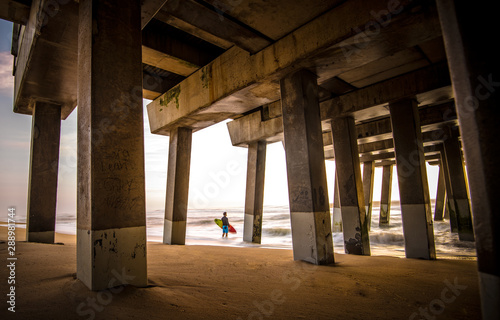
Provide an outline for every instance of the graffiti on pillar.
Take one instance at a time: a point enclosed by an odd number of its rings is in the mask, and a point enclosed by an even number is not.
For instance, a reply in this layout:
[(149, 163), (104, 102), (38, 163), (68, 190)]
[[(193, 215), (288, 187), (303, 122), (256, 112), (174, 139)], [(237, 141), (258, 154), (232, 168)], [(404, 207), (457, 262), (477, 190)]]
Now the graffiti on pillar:
[(357, 227), (356, 228), (355, 238), (351, 238), (346, 241), (345, 242), (345, 250), (347, 254), (353, 254), (362, 255), (363, 253), (363, 249), (361, 236), (360, 229), (361, 228)]
[(299, 203), (305, 200), (308, 200), (309, 198), (309, 192), (307, 188), (300, 188), (300, 187), (295, 190), (294, 195), (291, 200), (295, 203)]
[(326, 201), (326, 198), (324, 189), (321, 185), (318, 189), (318, 191), (317, 192), (315, 187), (313, 190), (313, 198), (315, 203), (320, 205), (321, 206), (325, 205)]
[(261, 215), (254, 215), (253, 232), (252, 238), (252, 242), (256, 243), (260, 243), (261, 241), (262, 224)]

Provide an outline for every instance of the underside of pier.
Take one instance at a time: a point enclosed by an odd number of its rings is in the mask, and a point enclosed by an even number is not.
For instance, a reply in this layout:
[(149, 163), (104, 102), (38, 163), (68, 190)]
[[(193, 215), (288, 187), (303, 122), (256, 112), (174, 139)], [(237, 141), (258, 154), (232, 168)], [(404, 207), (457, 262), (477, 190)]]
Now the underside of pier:
[[(57, 170), (60, 119), (65, 120), (78, 104), (78, 206), (77, 277), (94, 291), (110, 287), (111, 271), (125, 268), (136, 275), (133, 285), (147, 286), (142, 98), (152, 100), (147, 107), (151, 133), (170, 136), (165, 218), (164, 243), (184, 244), (188, 204), (189, 172), (192, 133), (229, 119), (227, 125), (233, 146), (249, 148), (245, 213), (245, 240), (259, 243), (261, 236), (266, 144), (282, 141), (286, 156), (294, 259), (319, 264), (334, 263), (329, 199), (338, 199), (326, 185), (325, 160), (334, 160), (345, 248), (347, 254), (370, 255), (369, 237), (374, 167), (384, 167), (384, 184), (391, 180), (393, 164), (398, 178), (407, 258), (435, 259), (433, 221), (425, 163), (438, 164), (442, 171), (441, 214), (445, 196), (452, 230), (464, 241), (476, 241), (483, 314), (485, 319), (499, 319), (500, 255), (499, 216), (495, 210), (500, 178), (498, 138), (498, 53), (485, 33), (496, 28), (493, 6), (442, 0), (273, 0), (79, 0), (5, 0), (0, 5), (0, 18), (14, 22), (13, 44), (15, 87), (13, 112), (33, 116), (33, 127), (27, 236), (28, 241), (53, 242)], [(389, 214), (384, 211), (381, 223), (389, 223)], [(40, 151), (41, 146), (51, 144), (50, 153)]]

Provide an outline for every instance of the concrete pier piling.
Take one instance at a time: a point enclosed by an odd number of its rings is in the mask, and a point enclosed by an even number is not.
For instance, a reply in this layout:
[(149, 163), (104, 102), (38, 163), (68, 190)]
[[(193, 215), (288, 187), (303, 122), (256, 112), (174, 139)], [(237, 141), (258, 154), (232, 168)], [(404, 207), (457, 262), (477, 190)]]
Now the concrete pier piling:
[(61, 115), (61, 106), (48, 103), (36, 102), (33, 110), (31, 136), (31, 147), (27, 213), (26, 228), (26, 237), (27, 241), (31, 242), (54, 243), (54, 237), (56, 217), (57, 188), (60, 139)]
[(323, 146), (317, 83), (316, 76), (308, 71), (302, 70), (284, 77), (280, 82), (286, 161), (287, 169), (292, 235), (294, 260), (302, 260), (316, 264), (329, 264), (334, 262), (328, 194)]
[(372, 211), (373, 191), (374, 175), (375, 177), (374, 171), (375, 167), (374, 165), (374, 161), (367, 161), (363, 163), (363, 187), (365, 207), (367, 224), (368, 226), (368, 231), (370, 231), (371, 225)]
[(370, 248), (368, 232), (368, 223), (366, 215), (361, 173), (354, 121), (353, 117), (343, 117), (332, 120), (331, 124), (338, 182), (341, 208), (345, 252), (349, 254), (366, 255), (370, 255)]
[[(144, 151), (142, 95), (141, 28), (140, 1), (110, 1), (106, 3), (90, 0), (80, 0), (78, 52), (78, 167), (77, 222), (77, 277), (92, 290), (100, 290), (121, 285), (123, 281), (138, 286), (147, 286)], [(128, 278), (116, 278), (124, 272)]]
[(261, 244), (263, 209), (265, 171), (266, 153), (267, 143), (264, 141), (256, 141), (258, 142), (253, 142), (248, 145), (248, 153), (247, 172), (246, 189), (244, 221), (244, 229), (243, 240), (249, 242)]
[(440, 151), (440, 156), (442, 164), (444, 176), (446, 192), (445, 213), (444, 217), (450, 220), (450, 229), (452, 233), (458, 233), (458, 224), (456, 212), (456, 203), (454, 199), (453, 188), (452, 190), (451, 178), (448, 163), (443, 143), (436, 148)]
[(460, 144), (459, 139), (458, 128), (453, 128), (447, 127), (448, 138), (444, 140), (444, 145), (445, 157), (448, 164), (449, 177), (452, 191), (459, 239), (465, 241), (474, 241), (474, 235), (472, 223), (472, 217), (469, 203), (467, 186)]
[(188, 202), (189, 184), (190, 169), (192, 130), (188, 128), (179, 127), (171, 131), (170, 136), (168, 166), (166, 193), (163, 244), (174, 244), (185, 245)]
[(393, 165), (383, 165), (382, 179), (381, 196), (380, 204), (379, 225), (388, 225), (390, 222), (391, 196), (392, 198), (392, 183)]
[(434, 221), (443, 221), (445, 209), (446, 191), (444, 173), (444, 168), (440, 159), (439, 162), (439, 166), (437, 186), (436, 197), (435, 202)]
[(339, 192), (338, 181), (337, 173), (337, 169), (335, 169), (335, 180), (334, 184), (333, 203), (332, 227), (332, 232), (342, 232), (342, 221), (341, 208)]
[(389, 104), (391, 115), (399, 187), (405, 246), (406, 258), (436, 259), (436, 256), (429, 193), (425, 163), (421, 130), (416, 101), (412, 99), (407, 99)]
[[(486, 30), (494, 30), (498, 20), (495, 12), (488, 7), (472, 5), (449, 0), (438, 0), (437, 5), (455, 96), (469, 183), (477, 253), (483, 319), (500, 319), (500, 305), (498, 301), (500, 294), (500, 236), (498, 232), (500, 221), (498, 213), (498, 195), (500, 191), (500, 172), (498, 164), (499, 157), (498, 138), (500, 134), (500, 126), (498, 125), (500, 97), (498, 93), (499, 82), (498, 77), (498, 55), (490, 36)], [(481, 17), (471, 21), (470, 17)]]

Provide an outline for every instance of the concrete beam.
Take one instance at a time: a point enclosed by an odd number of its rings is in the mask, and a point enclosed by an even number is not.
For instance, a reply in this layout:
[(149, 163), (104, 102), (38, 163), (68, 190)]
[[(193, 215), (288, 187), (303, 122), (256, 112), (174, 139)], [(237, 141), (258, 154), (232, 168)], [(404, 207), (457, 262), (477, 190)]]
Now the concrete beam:
[[(274, 111), (276, 108), (269, 109), (273, 112), (271, 119), (266, 119), (260, 110), (239, 118), (227, 123), (228, 129), (233, 146), (244, 146), (253, 141), (265, 140), (270, 143), (282, 140), (282, 130), (281, 111)], [(435, 106), (425, 106), (418, 109), (419, 114), (422, 118), (421, 125), (423, 136), (425, 142), (433, 141), (437, 141), (445, 136), (440, 127), (444, 124), (456, 124), (457, 120), (453, 102), (448, 102)], [(361, 123), (355, 126), (357, 140), (360, 147), (360, 153), (365, 153), (372, 152), (367, 149), (365, 152), (363, 145), (378, 141), (386, 141), (377, 145), (372, 151), (376, 151), (385, 146), (388, 149), (393, 149), (392, 140), (392, 129), (389, 117), (365, 123)], [(323, 143), (325, 148), (332, 148), (331, 124), (326, 125), (324, 120), (322, 125), (323, 135)], [(270, 105), (279, 105), (279, 101)], [(384, 144), (384, 146), (377, 147)]]
[(165, 206), (165, 212), (163, 242), (165, 244), (174, 244), (185, 245), (188, 202), (190, 165), (191, 153), (192, 130), (188, 128), (176, 128), (170, 135), (167, 183)]
[(294, 260), (303, 260), (315, 264), (330, 264), (334, 262), (333, 247), (333, 241), (331, 231), (330, 214), (323, 149), (321, 137), (321, 126), (316, 78), (315, 75), (306, 70), (302, 70), (283, 78), (280, 82), (283, 119), (285, 153), (286, 157), (292, 234)]
[(142, 30), (142, 59), (143, 63), (186, 77), (188, 76), (212, 60), (217, 56), (222, 53), (221, 49), (203, 41), (199, 40), (195, 41), (190, 39), (185, 33), (162, 22), (157, 20), (153, 20)]
[(249, 143), (248, 152), (247, 170), (246, 191), (245, 203), (244, 224), (244, 229), (243, 240), (249, 242), (261, 244), (262, 228), (264, 191), (265, 171), (266, 153), (267, 143), (264, 141)]
[(434, 95), (435, 93), (442, 100), (451, 99), (453, 95), (451, 88), (451, 82), (446, 64), (439, 64), (424, 68), (408, 74), (381, 82), (329, 100), (322, 107), (322, 118), (326, 119), (349, 115), (353, 115), (361, 111), (365, 111), (369, 109), (376, 109), (384, 106), (388, 103), (411, 97), (415, 97), (419, 105), (426, 105), (430, 98), (432, 102), (436, 101)]
[[(438, 0), (437, 2), (448, 61), (457, 103), (457, 108), (468, 175), (476, 241), (482, 312), (483, 319), (500, 319), (500, 313), (500, 234), (500, 219), (498, 213), (498, 195), (500, 191), (500, 170), (497, 162), (500, 157), (497, 139), (500, 135), (500, 128), (498, 124), (500, 99), (498, 92), (498, 55), (489, 35), (485, 30), (493, 30), (498, 23), (498, 16), (491, 6), (474, 6), (467, 3), (448, 0)], [(472, 20), (466, 17), (481, 17)]]
[[(396, 161), (394, 160), (382, 160), (380, 161), (376, 161), (375, 163), (375, 167), (382, 167), (386, 165), (396, 165)], [(440, 158), (440, 155), (438, 154), (435, 154), (431, 155), (425, 156), (425, 161), (434, 161)]]
[(27, 1), (5, 0), (0, 3), (0, 19), (1, 19), (24, 25), (28, 22), (30, 11), (30, 3)]
[[(457, 118), (453, 102), (448, 102), (438, 105), (426, 106), (418, 108), (422, 133), (430, 131), (438, 130), (445, 124), (457, 124)], [(392, 139), (392, 129), (390, 117), (359, 124), (356, 127), (356, 133), (358, 140), (358, 144), (363, 144), (371, 142), (389, 139)]]
[[(347, 2), (324, 14), (278, 41), (253, 55), (234, 47), (227, 51), (212, 62), (195, 73), (165, 94), (148, 105), (151, 131), (157, 134), (168, 134), (169, 129), (181, 125), (196, 128), (202, 128), (230, 117), (244, 113), (280, 99), (277, 81), (286, 75), (306, 66), (316, 70), (320, 83), (351, 69), (440, 36), (440, 32), (435, 7), (424, 5), (419, 1), (403, 1), (398, 9), (398, 14), (392, 15), (391, 23), (381, 30), (362, 51), (364, 54), (353, 54), (347, 59), (342, 50), (352, 45), (360, 37), (354, 30), (358, 26), (368, 26), (375, 20), (368, 10), (358, 10), (367, 7), (376, 12), (387, 9), (387, 1), (354, 0)], [(418, 10), (411, 10), (417, 4), (422, 4)], [(405, 36), (411, 30), (412, 37)], [(167, 99), (175, 95), (179, 99)]]
[[(362, 144), (358, 144), (358, 148), (360, 155), (384, 152), (393, 152), (394, 148), (393, 139), (382, 140), (374, 142)], [(425, 147), (433, 145), (438, 144), (443, 141), (446, 137), (445, 132), (441, 129), (432, 131), (422, 132), (422, 139)]]
[(393, 128), (398, 177), (405, 244), (406, 258), (435, 259), (436, 255), (433, 230), (433, 224), (431, 214), (429, 191), (423, 150), (423, 146), (417, 109), (417, 104), (415, 100), (405, 100), (389, 104)]
[[(140, 0), (123, 1), (111, 0), (104, 2), (89, 0), (80, 0), (78, 43), (79, 48), (78, 63), (79, 68), (78, 77), (78, 161), (77, 180), (78, 184), (77, 205), (77, 278), (92, 290), (102, 290), (124, 284), (147, 287), (144, 152), (142, 93), (141, 33)], [(118, 279), (115, 274), (127, 274), (126, 279)]]
[(220, 38), (187, 22), (172, 15), (164, 10), (160, 10), (154, 18), (157, 19), (174, 27), (203, 40), (214, 45), (226, 50), (233, 46), (233, 43)]
[(176, 74), (171, 73), (161, 69), (155, 68), (149, 65), (143, 64), (143, 98), (152, 100), (156, 98), (166, 91), (178, 84), (178, 83), (184, 79), (184, 77)]
[(176, 57), (169, 55), (157, 50), (148, 47), (143, 45), (142, 50), (143, 62), (154, 67), (174, 73), (183, 76), (188, 76), (200, 68), (198, 65), (192, 64), (185, 61)]
[[(58, 1), (38, 0), (28, 1), (20, 0), (16, 1), (11, 0), (0, 2), (0, 14), (4, 14), (8, 17), (0, 17), (25, 25), (19, 41), (21, 45), (18, 50), (14, 68), (15, 76), (14, 112), (31, 115), (35, 102), (40, 101), (61, 105), (62, 109), (61, 118), (65, 119), (76, 108), (77, 100), (78, 20), (78, 1)], [(163, 4), (166, 0), (143, 0), (141, 9), (142, 27), (146, 26), (154, 14)], [(172, 55), (177, 65), (182, 64), (180, 61), (183, 56)], [(196, 64), (187, 59), (185, 65)], [(151, 94), (148, 98), (156, 98), (159, 94)], [(206, 63), (215, 57), (211, 56), (208, 60), (202, 61)], [(198, 51), (197, 56), (205, 54)], [(180, 46), (177, 42), (176, 47)]]
[(78, 28), (78, 3), (71, 1), (67, 1), (63, 4), (57, 4), (56, 9), (45, 7), (48, 1), (40, 0), (33, 0), (29, 17), (21, 37), (20, 46), (16, 60), (15, 71), (14, 96), (14, 112), (31, 115), (36, 101), (41, 101), (61, 106), (61, 118), (65, 119), (72, 111), (76, 105), (77, 62), (78, 58), (77, 50)]
[(144, 29), (147, 24), (151, 21), (164, 5), (168, 0), (142, 0), (141, 3), (141, 28)]
[(265, 141), (271, 143), (283, 140), (283, 121), (281, 115), (281, 111), (279, 117), (263, 121), (262, 110), (250, 114), (227, 123), (227, 126), (231, 141), (233, 146), (245, 147), (249, 144), (256, 141)]
[[(396, 158), (396, 153), (394, 152), (385, 152), (381, 153), (373, 154), (369, 155), (365, 154), (364, 155), (360, 155), (360, 161), (364, 163), (365, 162), (376, 161), (394, 159)], [(436, 150), (435, 146), (431, 145), (423, 148), (423, 153), (426, 155), (439, 155), (439, 150)]]
[(28, 197), (26, 231), (26, 240), (31, 242), (54, 243), (56, 215), (59, 150), (60, 144), (61, 110), (61, 106), (42, 103), (36, 103), (32, 119), (32, 129)]
[(271, 44), (271, 40), (264, 36), (260, 35), (248, 28), (236, 23), (224, 16), (223, 12), (217, 12), (212, 10), (193, 0), (169, 0), (162, 10), (169, 15), (185, 22), (228, 42), (233, 43), (237, 46), (253, 54), (261, 50), (265, 47)]

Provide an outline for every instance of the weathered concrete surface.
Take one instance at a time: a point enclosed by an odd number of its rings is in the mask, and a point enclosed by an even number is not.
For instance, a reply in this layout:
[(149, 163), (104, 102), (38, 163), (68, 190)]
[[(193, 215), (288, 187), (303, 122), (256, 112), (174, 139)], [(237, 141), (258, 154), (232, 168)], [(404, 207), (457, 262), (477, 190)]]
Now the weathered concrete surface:
[(445, 154), (444, 145), (440, 143), (437, 147), (440, 152), (440, 156), (442, 163), (445, 182), (445, 186), (447, 191), (446, 193), (445, 214), (445, 218), (448, 218), (450, 222), (450, 228), (451, 232), (456, 233), (458, 232), (458, 225), (455, 204), (449, 169), (448, 162)]
[(61, 105), (61, 118), (65, 119), (72, 111), (76, 105), (77, 62), (78, 58), (77, 45), (78, 41), (78, 3), (69, 0), (64, 4), (58, 4), (54, 7), (46, 7), (48, 1), (40, 0), (33, 0), (28, 20), (20, 35), (22, 39), (19, 43), (18, 53), (15, 62), (14, 112), (31, 115), (36, 101), (43, 101), (49, 103)]
[(245, 208), (244, 219), (244, 229), (243, 240), (248, 242), (261, 243), (262, 230), (263, 208), (264, 191), (265, 171), (266, 154), (267, 144), (265, 141), (251, 142), (248, 147), (247, 175), (246, 186)]
[(32, 125), (29, 183), (26, 228), (26, 239), (30, 242), (54, 243), (54, 239), (56, 211), (58, 172), (60, 138), (61, 116), (61, 106), (44, 103), (36, 103), (33, 114)]
[(332, 132), (334, 143), (335, 162), (338, 181), (342, 218), (342, 223), (344, 238), (344, 244), (345, 252), (349, 254), (366, 255), (370, 255), (370, 248), (368, 232), (368, 223), (366, 215), (360, 165), (356, 140), (354, 121), (353, 117), (346, 117), (344, 118), (338, 118), (331, 122)]
[(448, 138), (443, 141), (445, 155), (448, 166), (449, 175), (454, 204), (459, 239), (463, 241), (474, 241), (474, 233), (472, 223), (472, 216), (469, 203), (467, 183), (464, 169), (465, 171), (460, 145), (458, 128), (448, 128)]
[[(147, 286), (144, 156), (142, 93), (141, 34), (140, 0), (126, 1), (111, 0), (106, 3), (90, 0), (81, 0), (79, 18), (78, 97), (78, 166), (77, 179), (78, 183), (77, 206), (77, 277), (92, 290), (101, 290), (122, 284), (124, 280), (135, 286)], [(123, 270), (131, 277), (127, 279), (116, 279), (115, 273)]]
[(25, 3), (20, 2), (11, 0), (5, 0), (0, 3), (0, 19), (8, 20), (14, 23), (25, 25), (29, 18), (30, 6)]
[(316, 76), (305, 69), (283, 78), (280, 82), (285, 146), (291, 219), (293, 251), (295, 260), (302, 260), (317, 264), (329, 264), (334, 262), (328, 194), (323, 148)]
[(363, 164), (363, 186), (364, 200), (366, 216), (368, 228), (368, 231), (370, 231), (371, 225), (372, 212), (373, 196), (374, 170), (375, 169), (374, 165), (374, 161), (364, 161)]
[(263, 120), (262, 111), (259, 110), (250, 114), (229, 122), (227, 124), (229, 134), (233, 146), (246, 146), (250, 143), (257, 141), (265, 141), (271, 143), (283, 140), (283, 123), (281, 115), (281, 110), (278, 117), (267, 120)]
[[(349, 1), (319, 17), (257, 53), (252, 55), (238, 48), (233, 47), (209, 64), (189, 77), (165, 94), (148, 105), (151, 131), (158, 134), (168, 134), (170, 128), (177, 126), (188, 126), (199, 129), (228, 118), (248, 111), (279, 99), (279, 88), (276, 82), (286, 75), (305, 66), (315, 70), (320, 83), (349, 70), (377, 60), (381, 58), (440, 36), (436, 11), (431, 7), (424, 6), (412, 11), (415, 1), (409, 6), (406, 1), (402, 2), (397, 15), (393, 15), (391, 22), (362, 49), (363, 54), (353, 54), (347, 60), (344, 52), (358, 37), (354, 27), (367, 25), (375, 20), (368, 10), (357, 10), (366, 6), (378, 12), (387, 8), (387, 1), (375, 1), (357, 0)], [(412, 37), (401, 36), (411, 31)], [(383, 43), (383, 48), (377, 47)]]
[(380, 205), (379, 222), (380, 226), (389, 224), (390, 222), (391, 196), (392, 198), (392, 183), (393, 165), (384, 165), (383, 168), (382, 178), (381, 195)]
[(442, 164), (442, 162), (440, 159), (439, 164), (438, 179), (435, 204), (434, 220), (437, 221), (442, 221), (444, 217), (444, 212), (446, 193), (446, 187), (444, 175), (444, 171), (445, 169)]
[[(228, 130), (230, 135), (231, 141), (234, 146), (245, 146), (249, 143), (254, 141), (265, 140), (270, 143), (282, 140), (283, 127), (282, 129), (281, 111), (273, 106), (277, 103), (273, 103), (269, 109), (267, 118), (263, 115), (263, 111), (259, 110), (234, 120), (227, 123)], [(387, 149), (387, 153), (393, 151), (392, 134), (392, 129), (390, 117), (386, 117), (368, 122), (356, 124), (355, 131), (360, 150), (360, 154)], [(447, 102), (434, 106), (424, 106), (419, 109), (419, 116), (421, 116), (421, 129), (424, 134), (424, 140), (426, 143), (438, 141), (442, 141), (446, 135), (441, 128), (444, 124), (455, 125), (457, 120), (453, 102)], [(323, 142), (326, 152), (332, 151), (333, 147), (332, 145), (331, 126), (330, 122), (322, 118)], [(371, 149), (368, 148), (369, 144), (378, 141), (386, 141)], [(327, 106), (323, 103), (319, 103), (321, 108)], [(324, 155), (329, 159), (330, 152)], [(326, 116), (325, 112), (321, 113)]]
[(141, 3), (141, 28), (144, 28), (158, 12), (168, 0), (142, 0)]
[[(492, 7), (476, 6), (445, 0), (437, 0), (440, 17), (455, 95), (462, 136), (462, 140), (467, 168), (476, 239), (482, 310), (483, 319), (500, 319), (500, 306), (498, 302), (500, 295), (500, 235), (498, 231), (500, 227), (500, 217), (498, 213), (498, 196), (500, 189), (500, 173), (498, 162), (500, 156), (497, 139), (500, 134), (498, 122), (500, 98), (498, 92), (498, 56), (490, 37), (484, 30), (493, 30), (498, 22), (498, 17)], [(473, 21), (466, 17), (481, 17)]]
[[(16, 56), (14, 65), (15, 79), (14, 112), (26, 114), (31, 114), (35, 101), (44, 101), (62, 106), (62, 118), (64, 119), (73, 111), (77, 104), (77, 69), (78, 47), (78, 1), (64, 1), (35, 0), (31, 1), (3, 1), (0, 5), (0, 17), (25, 25), (25, 29), (21, 27), (20, 40), (12, 52)], [(186, 70), (194, 71), (193, 65), (182, 58), (187, 45), (178, 41), (175, 45), (170, 41), (163, 41), (162, 51), (170, 42), (170, 48), (175, 47), (178, 52), (184, 50), (177, 56), (170, 56), (166, 53), (156, 51), (152, 48), (145, 46), (145, 62), (155, 64), (159, 61), (166, 69), (181, 70), (185, 73), (190, 74)], [(143, 29), (167, 0), (142, 0), (141, 5), (141, 24)], [(151, 91), (151, 86), (145, 86), (144, 97), (154, 99), (179, 82), (179, 80), (165, 88), (164, 82), (170, 82), (162, 77), (155, 77), (155, 82), (160, 93)], [(205, 58), (206, 54), (200, 49), (194, 55)], [(163, 59), (167, 55), (170, 59), (157, 61), (158, 56)], [(206, 63), (215, 57), (211, 56), (209, 60), (202, 60)], [(147, 55), (152, 52), (154, 57)]]
[(431, 104), (437, 101), (445, 101), (453, 98), (453, 93), (450, 86), (451, 82), (446, 64), (437, 64), (405, 75), (377, 83), (367, 87), (348, 93), (324, 102), (324, 106), (322, 106), (322, 119), (328, 119), (338, 117), (336, 116), (355, 115), (357, 121), (381, 115), (387, 114), (386, 104), (410, 97), (416, 99), (419, 105), (424, 105)]
[(334, 185), (333, 202), (332, 226), (332, 232), (342, 232), (342, 221), (341, 208), (339, 191), (338, 182), (337, 172), (335, 170), (335, 181)]
[(165, 208), (163, 243), (168, 244), (172, 244), (185, 245), (188, 202), (189, 184), (190, 169), (192, 130), (188, 128), (178, 128), (173, 130), (170, 136), (167, 180)]
[(429, 193), (421, 133), (416, 101), (407, 99), (399, 102), (389, 104), (393, 129), (398, 178), (405, 245), (406, 258), (436, 259), (436, 256)]
[[(382, 167), (388, 165), (396, 165), (396, 161), (394, 160), (382, 160), (378, 161), (375, 161), (375, 167)], [(440, 157), (441, 156), (437, 154), (433, 154), (431, 155), (425, 156), (425, 161), (434, 161), (439, 159)]]
[(230, 19), (224, 18), (222, 11), (218, 12), (205, 7), (204, 5), (193, 0), (169, 0), (163, 8), (162, 11), (176, 18), (205, 31), (219, 38), (226, 40), (247, 51), (253, 54), (259, 51), (270, 44), (271, 40), (248, 29)]

